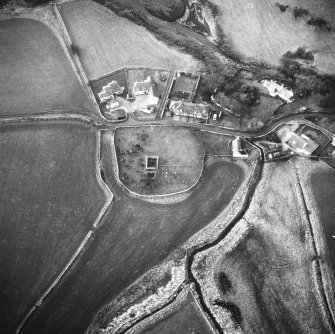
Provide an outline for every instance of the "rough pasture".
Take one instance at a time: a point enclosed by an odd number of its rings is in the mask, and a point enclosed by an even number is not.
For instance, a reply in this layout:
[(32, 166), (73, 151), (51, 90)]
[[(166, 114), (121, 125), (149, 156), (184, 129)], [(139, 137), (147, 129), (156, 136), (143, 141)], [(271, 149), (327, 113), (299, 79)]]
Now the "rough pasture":
[(10, 116), (42, 112), (63, 111), (78, 109), (82, 111), (92, 109), (92, 105), (75, 75), (56, 37), (48, 27), (42, 23), (31, 19), (11, 19), (0, 22), (0, 93), (1, 99), (0, 116)]
[(316, 173), (311, 176), (311, 184), (320, 213), (320, 217), (325, 235), (325, 240), (326, 238), (329, 254), (329, 259), (331, 260), (334, 276), (335, 274), (335, 240), (334, 242), (335, 228), (334, 224), (335, 218), (335, 207), (334, 203), (335, 189), (335, 171), (329, 168), (329, 170), (323, 171)]
[(117, 15), (108, 9), (101, 5), (91, 1), (86, 0), (67, 3), (60, 6), (60, 10), (62, 17), (74, 44), (79, 51), (79, 55), (90, 81), (124, 67), (150, 67), (171, 69), (174, 68), (181, 69), (187, 66), (192, 61), (191, 57), (173, 50), (162, 43), (158, 42), (142, 27), (138, 26), (130, 21)]
[[(220, 14), (217, 18), (218, 22), (227, 38), (231, 42), (233, 50), (240, 54), (245, 59), (254, 59), (267, 62), (272, 65), (278, 65), (282, 55), (288, 51), (294, 51), (299, 47), (303, 46), (312, 51), (315, 55), (315, 63), (319, 70), (331, 73), (335, 73), (334, 57), (335, 51), (335, 25), (331, 32), (317, 30), (315, 27), (306, 24), (305, 18), (295, 19), (292, 13), (293, 8), (296, 6), (307, 9), (313, 17), (321, 17), (332, 25), (335, 12), (335, 2), (331, 0), (322, 1), (294, 0), (285, 0), (281, 1), (273, 0), (229, 0), (225, 1), (219, 0), (211, 0), (220, 8)], [(281, 12), (276, 3), (291, 6), (285, 12)]]
[(235, 305), (241, 313), (239, 320), (242, 331), (249, 334), (254, 333), (329, 333), (328, 328), (319, 303), (316, 289), (312, 264), (315, 258), (312, 246), (311, 234), (298, 193), (297, 181), (293, 167), (286, 162), (266, 165), (265, 173), (245, 218), (252, 226), (250, 233), (237, 246), (233, 251), (227, 254), (223, 253), (218, 259), (216, 253), (213, 267), (216, 275), (224, 277), (224, 282), (219, 285), (223, 305)]
[(77, 269), (51, 298), (41, 311), (26, 328), (26, 333), (83, 333), (88, 326), (95, 313), (129, 285), (151, 268), (162, 261), (172, 250), (179, 246), (195, 233), (212, 221), (227, 205), (242, 181), (244, 172), (237, 165), (227, 162), (220, 162), (211, 166), (191, 195), (181, 203), (165, 205), (145, 202), (137, 198), (130, 197), (120, 188), (115, 179), (113, 164), (110, 155), (110, 140), (107, 134), (102, 136), (102, 161), (105, 180), (115, 195), (112, 209), (105, 217), (103, 226), (96, 232), (95, 237), (90, 247), (84, 255)]
[(0, 281), (0, 295), (1, 333), (14, 333), (16, 328), (27, 312), (37, 301), (62, 269), (82, 240), (92, 225), (104, 203), (105, 197), (97, 182), (95, 173), (96, 133), (88, 127), (72, 123), (52, 124), (0, 127), (0, 266), (1, 270)]

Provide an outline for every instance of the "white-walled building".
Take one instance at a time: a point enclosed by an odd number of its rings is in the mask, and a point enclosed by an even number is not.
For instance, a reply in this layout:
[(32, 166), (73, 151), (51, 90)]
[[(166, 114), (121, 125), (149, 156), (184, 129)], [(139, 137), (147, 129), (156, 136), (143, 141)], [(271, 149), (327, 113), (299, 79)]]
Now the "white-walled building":
[(284, 84), (281, 84), (273, 80), (263, 80), (262, 82), (263, 86), (267, 88), (270, 96), (275, 97), (277, 96), (285, 101), (285, 102), (290, 103), (293, 101), (294, 92), (291, 90), (285, 87)]

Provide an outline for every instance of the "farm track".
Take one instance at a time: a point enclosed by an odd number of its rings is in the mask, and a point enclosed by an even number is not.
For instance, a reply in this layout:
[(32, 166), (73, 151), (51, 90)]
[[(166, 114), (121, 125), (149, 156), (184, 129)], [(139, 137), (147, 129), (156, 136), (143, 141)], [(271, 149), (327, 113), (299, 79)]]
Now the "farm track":
[(157, 120), (162, 119), (163, 119), (164, 115), (164, 111), (166, 106), (167, 100), (169, 95), (176, 75), (176, 71), (175, 70), (171, 72), (169, 77), (168, 79), (167, 86), (162, 97), (162, 98), (156, 118)]
[[(100, 145), (97, 149), (99, 156), (97, 160), (97, 177), (100, 187), (104, 190), (107, 200), (94, 223), (92, 230), (89, 231), (64, 268), (54, 281), (23, 319), (16, 332), (20, 333), (22, 328), (32, 315), (42, 304), (49, 294), (61, 284), (65, 280), (67, 275), (81, 259), (82, 252), (85, 252), (85, 247), (94, 235), (95, 230), (100, 227), (100, 223), (105, 213), (112, 203), (113, 195), (107, 185), (101, 177), (99, 164), (100, 156)], [(83, 114), (78, 110), (72, 110), (67, 113), (60, 111), (53, 113), (48, 111), (33, 115), (20, 115), (8, 117), (4, 117), (0, 119), (0, 125), (23, 124), (33, 122), (64, 121), (64, 122), (75, 121), (82, 122), (98, 129), (109, 128), (114, 128), (126, 126), (131, 122), (120, 123), (116, 125), (111, 120), (110, 122), (97, 116), (88, 116)], [(243, 216), (246, 211), (247, 211), (262, 175), (263, 160), (260, 160), (259, 167), (255, 173), (255, 178), (248, 190), (243, 207), (229, 225), (218, 237), (215, 241), (199, 248), (195, 250), (189, 255), (188, 262), (188, 278), (189, 282), (193, 282), (200, 297), (200, 302), (203, 308), (221, 333), (222, 332), (215, 319), (206, 305), (202, 296), (200, 287), (192, 272), (192, 264), (196, 254), (219, 243), (230, 231)], [(279, 124), (287, 120), (300, 118), (303, 116), (315, 116), (315, 113), (303, 113), (305, 114), (290, 115), (279, 118), (268, 124), (264, 130), (253, 132), (247, 132), (224, 129), (216, 129), (221, 134), (239, 135), (247, 137), (254, 136), (261, 136), (270, 131)], [(170, 125), (201, 129), (205, 131), (210, 129), (204, 125), (190, 124), (185, 124), (180, 122), (172, 123), (164, 121), (157, 124), (157, 120), (143, 124), (132, 122), (138, 126), (157, 125)], [(169, 93), (167, 93), (159, 115), (163, 117), (164, 106)], [(321, 112), (321, 116), (326, 117), (329, 115)], [(80, 64), (79, 68), (85, 73)], [(99, 146), (100, 144), (100, 136), (99, 138)], [(333, 330), (335, 328), (333, 323)]]
[[(189, 255), (187, 268), (188, 276), (186, 283), (194, 282), (196, 290), (199, 295), (199, 300), (204, 310), (218, 329), (219, 331), (219, 326), (204, 301), (199, 284), (196, 280), (191, 269), (195, 255), (200, 252), (214, 246), (227, 236), (231, 230), (243, 216), (249, 206), (262, 174), (263, 160), (260, 160), (258, 168), (255, 171), (255, 176), (248, 190), (243, 207), (231, 222), (227, 228), (219, 235), (215, 241), (199, 248), (195, 250)], [(31, 115), (2, 118), (0, 120), (0, 125), (8, 125), (23, 124), (34, 122), (63, 121), (61, 122), (77, 121), (85, 123), (98, 129), (108, 129), (125, 126), (131, 126), (127, 122), (116, 125), (102, 120), (95, 116), (93, 117), (74, 113), (75, 109), (70, 113), (62, 113), (52, 114), (49, 112), (41, 113), (38, 115)], [(69, 272), (80, 260), (82, 252), (85, 246), (93, 236), (95, 230), (99, 227), (99, 223), (112, 201), (110, 198), (107, 205), (105, 204), (103, 210), (99, 215), (98, 221), (95, 221), (92, 229), (88, 233), (59, 275), (47, 290), (29, 311), (24, 318), (17, 329), (16, 333), (20, 333), (24, 326), (31, 317), (40, 307), (49, 294), (56, 289), (66, 278)], [(251, 134), (260, 136), (270, 131), (281, 123), (286, 120), (300, 118), (301, 114), (285, 116), (277, 120), (261, 131)], [(251, 132), (238, 132), (231, 130), (220, 129), (216, 132), (223, 134), (238, 134), (249, 137)], [(152, 124), (169, 126), (172, 123), (154, 121), (142, 125), (135, 122), (138, 126), (147, 126)], [(205, 125), (195, 126), (193, 124), (187, 126), (191, 128), (201, 128), (205, 131), (209, 130)], [(183, 123), (177, 122), (176, 126), (185, 126)], [(97, 159), (97, 165), (100, 159), (100, 147), (99, 149), (99, 156)], [(316, 115), (313, 113), (307, 113), (307, 115)], [(105, 185), (104, 189), (105, 195), (107, 185)], [(106, 183), (101, 180), (100, 185), (101, 187), (101, 182)], [(324, 114), (326, 117), (328, 114)]]
[(82, 254), (85, 250), (92, 238), (94, 238), (94, 233), (101, 225), (102, 220), (107, 211), (112, 204), (113, 198), (113, 194), (111, 190), (105, 182), (102, 177), (100, 165), (101, 157), (101, 134), (100, 129), (97, 133), (96, 149), (95, 166), (95, 172), (97, 181), (99, 185), (103, 191), (105, 195), (105, 202), (98, 215), (94, 221), (91, 228), (85, 236), (81, 242), (64, 267), (51, 284), (34, 305), (27, 313), (24, 317), (17, 328), (15, 333), (19, 334), (32, 315), (40, 308), (46, 299), (54, 291), (52, 290), (58, 289), (66, 277), (71, 271), (75, 266), (75, 264), (79, 261)]

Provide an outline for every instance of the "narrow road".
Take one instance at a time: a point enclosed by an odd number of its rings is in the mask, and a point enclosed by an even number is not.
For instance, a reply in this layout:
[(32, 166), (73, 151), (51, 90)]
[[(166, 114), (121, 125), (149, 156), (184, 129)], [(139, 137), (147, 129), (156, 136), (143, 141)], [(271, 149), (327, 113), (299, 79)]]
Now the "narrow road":
[(156, 118), (156, 120), (160, 120), (163, 119), (164, 115), (165, 108), (169, 94), (171, 90), (174, 80), (174, 79), (176, 75), (176, 71), (174, 69), (170, 74), (169, 78), (168, 79), (166, 88), (162, 97), (158, 112)]
[(225, 128), (223, 127), (212, 127), (202, 124), (192, 123), (177, 121), (173, 121), (167, 118), (159, 120), (147, 121), (137, 121), (132, 118), (128, 118), (128, 120), (123, 122), (114, 122), (101, 119), (97, 116), (84, 114), (78, 111), (60, 112), (42, 111), (37, 114), (15, 115), (17, 116), (0, 117), (0, 125), (18, 124), (28, 122), (63, 121), (81, 121), (99, 129), (113, 129), (121, 127), (142, 126), (150, 126), (155, 125), (160, 126), (175, 126), (191, 128), (207, 131), (213, 131), (221, 134), (235, 136), (240, 136), (245, 138), (258, 137), (266, 135), (279, 125), (284, 122), (296, 119), (300, 119), (309, 116), (335, 119), (335, 115), (328, 113), (314, 113), (308, 112), (296, 114), (285, 115), (277, 118), (271, 121), (262, 129), (255, 131), (245, 131)]

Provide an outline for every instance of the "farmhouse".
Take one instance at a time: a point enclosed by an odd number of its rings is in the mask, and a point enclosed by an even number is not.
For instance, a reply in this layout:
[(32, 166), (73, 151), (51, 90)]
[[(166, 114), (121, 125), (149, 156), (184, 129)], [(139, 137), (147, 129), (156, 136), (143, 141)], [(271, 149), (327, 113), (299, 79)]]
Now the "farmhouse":
[(231, 145), (232, 156), (234, 157), (241, 158), (246, 158), (248, 157), (248, 153), (242, 149), (241, 148), (241, 140), (239, 136), (236, 137), (236, 138), (232, 140)]
[(292, 132), (287, 141), (287, 145), (295, 152), (299, 154), (308, 155), (306, 156), (311, 156), (313, 152), (317, 149), (319, 145), (311, 139), (305, 135), (304, 134), (300, 135), (296, 134), (297, 133)]
[(195, 118), (207, 120), (209, 116), (208, 110), (209, 106), (205, 104), (198, 104), (189, 102), (172, 100), (170, 103), (169, 109), (171, 113), (177, 116), (182, 116)]
[(100, 102), (103, 103), (113, 98), (114, 95), (119, 95), (123, 93), (124, 89), (124, 87), (119, 86), (117, 82), (116, 81), (112, 81), (105, 86), (103, 86), (102, 90), (98, 95), (100, 99)]
[(113, 99), (109, 100), (108, 99), (106, 106), (107, 109), (112, 109), (120, 106), (119, 102)]
[(135, 96), (142, 95), (146, 95), (148, 94), (151, 87), (152, 87), (152, 83), (151, 76), (148, 76), (147, 79), (146, 79), (142, 81), (135, 81), (134, 84), (134, 94)]
[(263, 86), (267, 88), (270, 96), (275, 97), (277, 96), (283, 100), (287, 103), (291, 103), (293, 100), (293, 95), (294, 95), (293, 91), (285, 87), (284, 85), (277, 82), (273, 80), (262, 80)]

